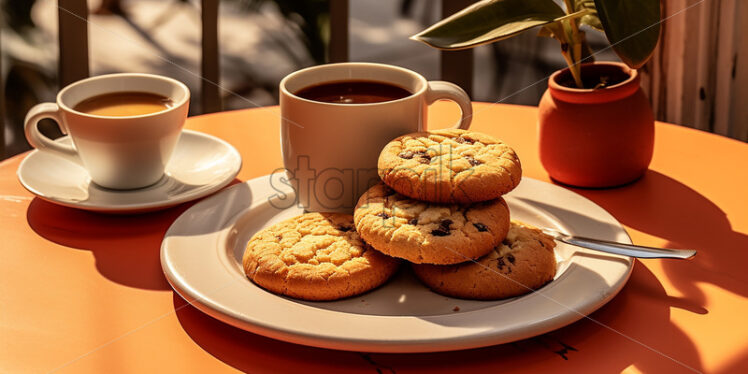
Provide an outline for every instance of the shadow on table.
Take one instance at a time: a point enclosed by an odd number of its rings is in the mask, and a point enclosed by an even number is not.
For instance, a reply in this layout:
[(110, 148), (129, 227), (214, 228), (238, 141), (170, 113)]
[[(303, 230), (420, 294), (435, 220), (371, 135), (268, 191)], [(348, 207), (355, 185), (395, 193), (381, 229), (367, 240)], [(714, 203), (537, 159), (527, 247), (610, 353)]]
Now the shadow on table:
[(268, 338), (241, 330), (219, 321), (203, 313), (188, 303), (175, 292), (173, 298), (175, 312), (180, 323), (189, 336), (204, 350), (223, 362), (235, 368), (245, 372), (260, 373), (273, 373), (294, 372), (298, 373), (317, 372), (334, 373), (336, 368), (341, 372), (348, 372), (365, 363), (358, 355), (349, 352), (329, 350), (292, 344)]
[(591, 199), (606, 209), (625, 225), (645, 233), (667, 240), (667, 248), (685, 248), (699, 250), (697, 255), (692, 261), (661, 261), (664, 270), (674, 287), (683, 293), (683, 298), (699, 305), (706, 305), (706, 296), (698, 284), (709, 283), (744, 297), (748, 296), (748, 278), (745, 272), (745, 265), (748, 261), (748, 235), (733, 230), (726, 214), (714, 203), (693, 189), (663, 174), (650, 170), (638, 182), (620, 188), (607, 190), (593, 190), (575, 189), (575, 191)]
[(364, 372), (394, 373), (400, 370), (427, 372), (509, 372), (513, 371), (594, 372), (620, 372), (633, 365), (642, 372), (688, 372), (692, 370), (703, 371), (701, 360), (691, 339), (677, 326), (670, 322), (670, 309), (688, 304), (684, 309), (706, 312), (697, 305), (690, 305), (688, 301), (668, 296), (654, 275), (643, 264), (637, 263), (628, 284), (610, 303), (591, 315), (591, 319), (584, 319), (554, 332), (509, 344), (462, 351), (419, 354), (389, 354), (348, 352), (309, 347), (278, 341), (238, 329), (210, 317), (188, 304), (175, 293), (174, 306), (178, 319), (186, 333), (204, 350), (223, 362), (239, 370), (256, 373), (297, 372)]
[[(95, 257), (97, 270), (108, 279), (126, 286), (145, 289), (162, 290), (171, 289), (162, 272), (160, 261), (160, 246), (165, 233), (176, 218), (195, 203), (186, 203), (164, 210), (149, 213), (130, 215), (117, 215), (103, 214), (65, 207), (50, 203), (39, 198), (34, 198), (27, 209), (27, 220), (31, 228), (38, 234), (46, 239), (63, 246), (76, 249), (90, 251)], [(235, 179), (229, 186), (240, 182)]]

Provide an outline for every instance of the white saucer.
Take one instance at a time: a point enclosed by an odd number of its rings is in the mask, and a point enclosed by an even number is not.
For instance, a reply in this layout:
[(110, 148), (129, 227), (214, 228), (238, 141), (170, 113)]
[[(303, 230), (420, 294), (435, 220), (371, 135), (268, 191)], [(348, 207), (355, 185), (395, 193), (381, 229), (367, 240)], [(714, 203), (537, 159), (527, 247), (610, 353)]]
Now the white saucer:
[[(162, 179), (155, 184), (144, 188), (132, 190), (111, 190), (92, 183), (87, 172), (82, 166), (47, 152), (34, 150), (21, 162), (17, 174), (22, 185), (36, 196), (53, 203), (69, 207), (106, 213), (139, 213), (167, 208), (182, 203), (203, 197), (217, 191), (230, 183), (240, 170), (242, 161), (240, 155), (234, 147), (222, 140), (206, 134), (188, 130), (184, 130), (181, 135)], [(58, 142), (70, 144), (70, 137), (61, 137)]]
[[(556, 279), (536, 292), (512, 299), (493, 301), (462, 300), (438, 295), (419, 283), (406, 265), (387, 283), (376, 290), (351, 298), (329, 302), (306, 302), (275, 295), (260, 288), (247, 279), (242, 270), (242, 256), (248, 239), (260, 229), (284, 219), (301, 214), (302, 210), (294, 204), (294, 192), (288, 189), (282, 175), (275, 174), (235, 185), (194, 205), (180, 216), (165, 234), (161, 250), (161, 263), (166, 277), (174, 289), (197, 308), (215, 318), (245, 330), (288, 342), (333, 349), (372, 352), (427, 352), (466, 349), (509, 342), (541, 334), (567, 325), (591, 313), (613, 298), (627, 282), (634, 262), (630, 257), (598, 253), (559, 243), (555, 250), (558, 264)], [(588, 199), (561, 187), (524, 177), (518, 187), (505, 197), (513, 217), (535, 225), (559, 229), (573, 234), (626, 243), (631, 242), (623, 227), (605, 210)]]

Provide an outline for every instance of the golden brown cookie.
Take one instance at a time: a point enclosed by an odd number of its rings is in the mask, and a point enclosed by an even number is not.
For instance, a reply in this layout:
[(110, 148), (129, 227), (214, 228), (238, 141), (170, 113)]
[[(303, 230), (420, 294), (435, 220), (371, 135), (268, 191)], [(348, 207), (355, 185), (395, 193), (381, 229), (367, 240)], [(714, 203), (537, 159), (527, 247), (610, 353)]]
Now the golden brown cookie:
[(488, 254), (474, 262), (446, 266), (424, 265), (413, 265), (413, 269), (422, 282), (434, 291), (444, 295), (468, 299), (477, 299), (486, 300), (507, 298), (528, 293), (543, 286), (554, 278), (556, 271), (556, 264), (554, 252), (555, 240), (534, 227), (512, 220), (510, 229), (505, 239)]
[(243, 258), (244, 270), (249, 279), (271, 292), (305, 300), (334, 300), (359, 294), (377, 287), (385, 282), (397, 269), (399, 261), (371, 249), (360, 237), (354, 228), (352, 215), (333, 213), (309, 213), (292, 218), (271, 226), (256, 233), (248, 243)]
[(419, 200), (446, 203), (468, 203), (495, 199), (512, 190), (520, 183), (522, 171), (519, 159), (512, 148), (500, 141), (485, 134), (457, 129), (447, 129), (426, 132), (414, 133), (401, 136), (388, 143), (381, 152), (378, 162), (379, 174), (384, 183), (403, 195)]
[(503, 199), (499, 199), (466, 205), (429, 203), (415, 200), (399, 194), (385, 185), (381, 183), (369, 189), (360, 199), (354, 212), (354, 219), (357, 230), (363, 239), (377, 250), (394, 257), (402, 258), (414, 263), (445, 264), (454, 264), (478, 258), (490, 251), (505, 237), (509, 226), (509, 210)]

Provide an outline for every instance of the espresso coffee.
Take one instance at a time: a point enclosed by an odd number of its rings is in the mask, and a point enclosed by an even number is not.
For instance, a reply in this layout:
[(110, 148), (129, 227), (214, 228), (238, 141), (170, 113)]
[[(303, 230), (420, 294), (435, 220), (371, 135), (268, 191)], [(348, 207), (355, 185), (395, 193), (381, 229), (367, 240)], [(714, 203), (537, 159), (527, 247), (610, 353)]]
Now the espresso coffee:
[(383, 82), (359, 80), (352, 80), (348, 81), (338, 81), (328, 82), (303, 88), (294, 94), (305, 99), (321, 102), (344, 104), (361, 104), (385, 102), (400, 99), (411, 95), (412, 93), (405, 89), (395, 85)]
[(95, 96), (87, 99), (75, 105), (74, 110), (88, 114), (111, 117), (130, 116), (134, 116), (154, 113), (162, 111), (173, 106), (173, 101), (166, 97), (157, 94), (142, 92), (116, 92)]

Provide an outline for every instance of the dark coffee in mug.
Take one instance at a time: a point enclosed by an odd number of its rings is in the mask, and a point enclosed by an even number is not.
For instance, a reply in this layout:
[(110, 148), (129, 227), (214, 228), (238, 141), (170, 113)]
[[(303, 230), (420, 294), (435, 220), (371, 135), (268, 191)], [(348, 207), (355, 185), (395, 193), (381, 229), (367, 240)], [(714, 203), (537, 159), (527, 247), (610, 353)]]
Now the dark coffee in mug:
[(411, 95), (412, 93), (405, 89), (389, 83), (375, 81), (357, 80), (348, 80), (344, 81), (333, 81), (310, 86), (303, 88), (294, 94), (305, 99), (321, 102), (344, 104), (361, 104), (385, 102), (401, 99)]

